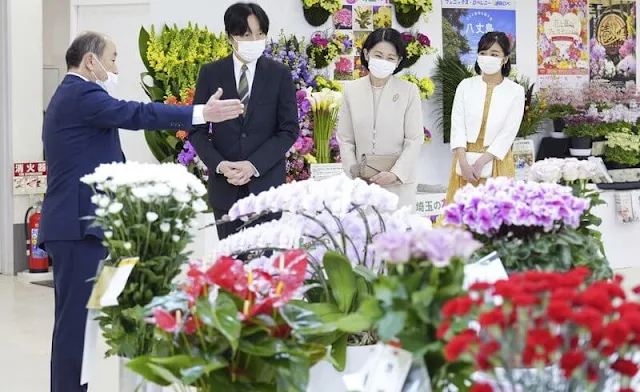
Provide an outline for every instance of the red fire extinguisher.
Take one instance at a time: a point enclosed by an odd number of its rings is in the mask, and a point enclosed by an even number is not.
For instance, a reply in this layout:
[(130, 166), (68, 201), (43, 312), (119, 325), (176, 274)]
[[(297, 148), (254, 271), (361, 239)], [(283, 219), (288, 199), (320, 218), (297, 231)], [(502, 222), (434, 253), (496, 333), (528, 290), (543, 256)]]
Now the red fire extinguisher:
[(28, 262), (29, 272), (34, 273), (41, 273), (49, 271), (49, 259), (47, 253), (38, 247), (38, 236), (41, 213), (41, 202), (36, 202), (36, 204), (28, 209), (25, 215), (25, 224)]

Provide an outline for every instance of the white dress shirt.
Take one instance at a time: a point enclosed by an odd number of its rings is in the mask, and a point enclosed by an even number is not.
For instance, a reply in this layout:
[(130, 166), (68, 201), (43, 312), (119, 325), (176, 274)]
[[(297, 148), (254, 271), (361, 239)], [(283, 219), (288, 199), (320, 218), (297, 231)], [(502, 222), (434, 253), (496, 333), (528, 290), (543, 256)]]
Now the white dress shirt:
[[(199, 125), (207, 123), (204, 118), (204, 113), (203, 113), (205, 105), (201, 104), (199, 105), (194, 105), (193, 108), (192, 121), (192, 125)], [(88, 82), (92, 82), (82, 75), (74, 72), (68, 72), (67, 75), (72, 75), (80, 78)]]

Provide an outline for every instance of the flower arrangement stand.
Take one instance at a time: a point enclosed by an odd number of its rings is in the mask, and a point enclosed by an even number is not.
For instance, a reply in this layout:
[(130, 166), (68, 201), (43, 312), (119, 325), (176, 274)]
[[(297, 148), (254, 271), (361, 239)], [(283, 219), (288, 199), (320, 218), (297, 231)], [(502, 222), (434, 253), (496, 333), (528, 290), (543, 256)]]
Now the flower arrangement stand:
[(344, 372), (338, 372), (329, 362), (325, 361), (320, 362), (311, 369), (308, 392), (348, 392), (344, 383), (343, 378), (343, 374), (349, 374), (358, 372), (365, 364), (374, 350), (375, 345), (369, 345), (365, 346), (355, 346), (347, 348), (347, 358)]

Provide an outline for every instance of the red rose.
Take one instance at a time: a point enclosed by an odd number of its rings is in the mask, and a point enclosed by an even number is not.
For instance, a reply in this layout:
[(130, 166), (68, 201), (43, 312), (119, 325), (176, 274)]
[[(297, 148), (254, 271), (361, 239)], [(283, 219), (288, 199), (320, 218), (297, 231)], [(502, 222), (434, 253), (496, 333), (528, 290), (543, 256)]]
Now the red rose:
[(603, 319), (603, 314), (594, 309), (590, 308), (585, 308), (574, 313), (571, 318), (575, 323), (588, 329), (591, 331), (596, 331), (602, 327)]
[(482, 344), (479, 349), (476, 360), (477, 365), (480, 370), (487, 370), (493, 367), (491, 363), (492, 356), (500, 350), (500, 344), (496, 341), (490, 341), (490, 342)]
[(558, 285), (567, 288), (577, 288), (581, 286), (584, 282), (586, 278), (591, 275), (591, 271), (585, 267), (578, 267), (566, 273), (558, 275)]
[(540, 302), (539, 298), (533, 295), (529, 294), (517, 294), (512, 297), (512, 303), (516, 306), (521, 307), (525, 307), (535, 305), (540, 303)]
[(477, 333), (472, 330), (465, 330), (465, 331), (456, 336), (445, 346), (444, 353), (446, 360), (450, 362), (456, 361), (462, 353), (466, 351), (470, 345), (478, 341)]
[(502, 307), (497, 307), (489, 311), (482, 313), (479, 317), (478, 321), (481, 326), (485, 328), (489, 326), (496, 325), (501, 326), (505, 324), (505, 319)]
[(610, 298), (619, 298), (624, 299), (626, 298), (626, 294), (623, 288), (618, 284), (605, 281), (598, 281), (590, 286), (601, 290), (605, 290), (608, 294)]
[(436, 335), (437, 339), (444, 339), (444, 338), (449, 330), (451, 323), (449, 320), (444, 320), (446, 321), (442, 322), (437, 331)]
[(514, 294), (522, 292), (521, 291), (516, 279), (510, 278), (512, 279), (499, 281), (495, 283), (495, 294), (502, 297), (507, 298), (511, 298)]
[(569, 351), (562, 356), (560, 360), (560, 366), (566, 378), (571, 378), (575, 370), (583, 364), (586, 358), (585, 354), (580, 351)]
[(578, 296), (578, 303), (589, 306), (598, 310), (603, 313), (609, 313), (613, 310), (613, 306), (611, 300), (607, 291), (599, 287), (595, 286), (589, 287), (583, 292)]
[(631, 329), (628, 323), (622, 320), (616, 320), (611, 322), (605, 327), (605, 331), (604, 333), (608, 341), (613, 345), (618, 348), (629, 340)]
[(485, 383), (473, 383), (475, 384), (471, 387), (470, 392), (493, 392), (493, 388), (491, 384)]
[(556, 301), (554, 300), (562, 301), (566, 301), (570, 302), (574, 301), (577, 296), (577, 294), (574, 290), (565, 288), (560, 288), (555, 290), (554, 290), (552, 294), (551, 295), (551, 301)]
[(443, 314), (445, 318), (450, 318), (454, 316), (465, 316), (470, 310), (473, 305), (473, 300), (468, 296), (461, 297), (455, 298), (447, 302), (443, 307)]
[(547, 310), (547, 314), (550, 320), (558, 324), (562, 324), (566, 322), (570, 318), (572, 314), (572, 309), (568, 302), (557, 300), (552, 299), (549, 304)]
[[(543, 348), (544, 353), (548, 355), (553, 352), (559, 347), (559, 343), (555, 336), (547, 329), (533, 329), (528, 331), (526, 340), (526, 344), (534, 348)], [(540, 352), (537, 349), (536, 352)]]
[(622, 358), (618, 358), (611, 366), (610, 368), (624, 376), (633, 377), (637, 374), (639, 369), (637, 364), (630, 360)]

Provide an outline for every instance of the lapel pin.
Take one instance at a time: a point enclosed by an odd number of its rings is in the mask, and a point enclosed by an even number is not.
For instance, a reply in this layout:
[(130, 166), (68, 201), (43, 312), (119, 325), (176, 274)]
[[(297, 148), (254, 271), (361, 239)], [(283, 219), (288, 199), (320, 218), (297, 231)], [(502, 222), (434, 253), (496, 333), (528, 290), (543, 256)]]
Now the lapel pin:
[(393, 97), (393, 102), (396, 102), (399, 98), (399, 94), (395, 94)]

